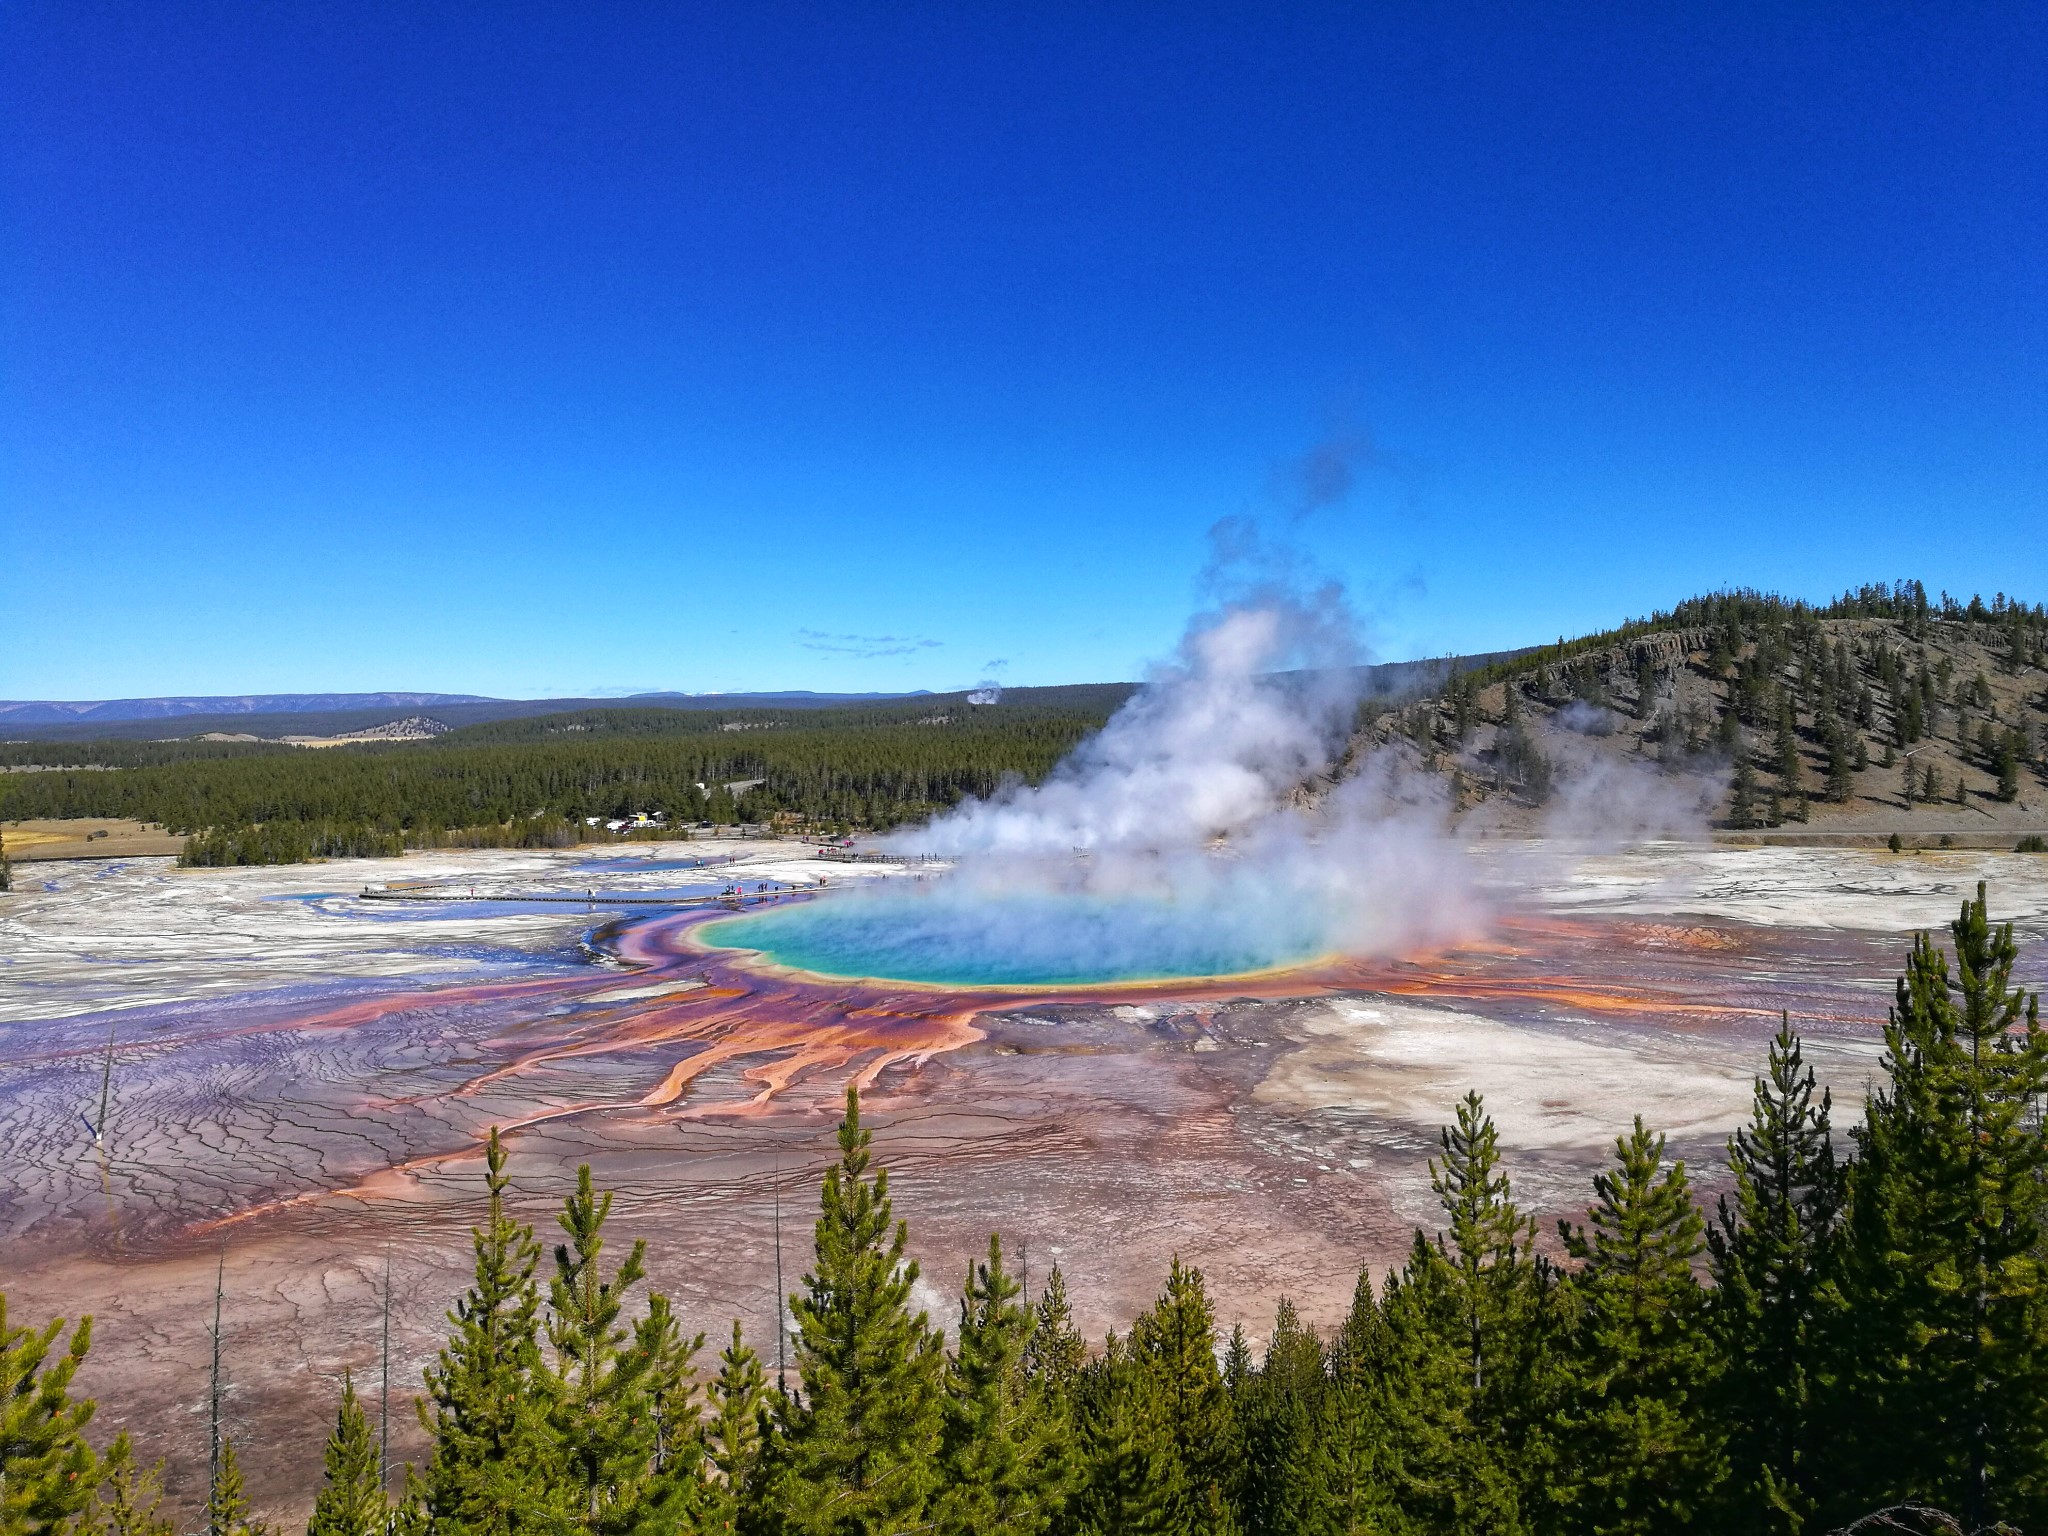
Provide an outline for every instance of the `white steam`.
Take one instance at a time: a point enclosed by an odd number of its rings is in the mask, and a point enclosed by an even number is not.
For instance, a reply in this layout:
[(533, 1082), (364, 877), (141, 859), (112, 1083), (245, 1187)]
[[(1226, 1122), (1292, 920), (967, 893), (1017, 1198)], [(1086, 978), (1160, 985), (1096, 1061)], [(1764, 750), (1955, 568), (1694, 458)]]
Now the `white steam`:
[(1302, 673), (1298, 682), (1274, 678), (1274, 663), (1323, 648), (1332, 637), (1329, 616), (1310, 609), (1271, 604), (1231, 610), (1201, 620), (1184, 638), (1177, 661), (1159, 671), (1107, 724), (1035, 787), (1014, 786), (988, 800), (971, 800), (913, 835), (918, 850), (953, 855), (1066, 855), (1078, 852), (1164, 853), (1196, 848), (1255, 826), (1298, 784), (1328, 764), (1343, 742), (1350, 719), (1348, 691), (1325, 672)]
[(1239, 951), (1275, 964), (1327, 953), (1380, 954), (1474, 932), (1484, 919), (1469, 863), (1451, 832), (1443, 784), (1382, 753), (1336, 778), (1354, 725), (1359, 688), (1353, 618), (1334, 583), (1301, 598), (1270, 581), (1191, 624), (1176, 652), (1105, 726), (1036, 786), (1014, 784), (890, 840), (895, 848), (953, 856), (955, 872), (920, 892), (921, 921), (973, 932), (992, 944), (1066, 953), (1106, 974), (1144, 968), (1138, 950), (1162, 946), (1162, 923), (1183, 935), (1189, 948)]
[[(831, 920), (846, 941), (839, 959), (859, 973), (1082, 979), (1277, 966), (1324, 955), (1381, 956), (1478, 935), (1500, 893), (1484, 891), (1465, 836), (1481, 836), (1492, 815), (1457, 818), (1445, 777), (1423, 771), (1407, 746), (1352, 753), (1362, 679), (1357, 624), (1338, 583), (1305, 584), (1299, 554), (1243, 519), (1213, 529), (1216, 558), (1204, 582), (1220, 600), (1191, 622), (1175, 653), (1103, 727), (1035, 786), (1015, 783), (887, 840), (891, 848), (954, 858), (949, 874), (913, 887), (852, 893), (794, 925)], [(1614, 839), (1697, 830), (1714, 785), (1662, 783), (1656, 771), (1594, 747), (1611, 717), (1584, 711), (1544, 735), (1560, 771), (1546, 832)], [(1535, 874), (1525, 855), (1488, 865)], [(886, 950), (920, 969), (888, 972)]]

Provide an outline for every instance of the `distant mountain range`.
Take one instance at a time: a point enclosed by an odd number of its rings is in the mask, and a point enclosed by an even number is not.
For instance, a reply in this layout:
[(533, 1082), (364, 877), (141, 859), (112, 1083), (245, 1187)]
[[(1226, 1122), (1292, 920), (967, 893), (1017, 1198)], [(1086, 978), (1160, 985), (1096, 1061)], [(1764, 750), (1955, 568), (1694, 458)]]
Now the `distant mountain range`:
[(791, 689), (781, 692), (705, 694), (654, 692), (623, 697), (510, 700), (485, 696), (416, 692), (186, 696), (90, 701), (0, 701), (0, 738), (29, 739), (186, 737), (216, 732), (273, 737), (287, 735), (336, 736), (384, 724), (399, 714), (409, 716), (429, 712), (437, 721), (455, 726), (596, 708), (647, 707), (685, 709), (766, 708), (800, 709), (924, 696), (926, 689), (907, 693), (826, 693)]
[[(0, 701), (0, 739), (183, 738), (212, 733), (275, 739), (287, 736), (340, 737), (387, 725), (397, 717), (429, 714), (439, 724), (455, 727), (585, 710), (635, 707), (704, 710), (751, 708), (804, 709), (933, 696), (931, 691), (844, 693), (786, 690), (778, 692), (697, 694), (669, 691), (597, 698), (502, 699), (485, 696), (420, 692), (316, 693), (223, 696), (172, 696), (94, 701)], [(1372, 665), (1355, 669), (1365, 697), (1382, 697), (1440, 686), (1453, 669), (1483, 666), (1517, 653), (1501, 652)]]
[(317, 693), (225, 696), (185, 696), (86, 701), (0, 701), (0, 728), (15, 724), (43, 724), (174, 719), (191, 716), (222, 716), (296, 714), (364, 709), (422, 709), (445, 705), (496, 702), (484, 696), (407, 692)]

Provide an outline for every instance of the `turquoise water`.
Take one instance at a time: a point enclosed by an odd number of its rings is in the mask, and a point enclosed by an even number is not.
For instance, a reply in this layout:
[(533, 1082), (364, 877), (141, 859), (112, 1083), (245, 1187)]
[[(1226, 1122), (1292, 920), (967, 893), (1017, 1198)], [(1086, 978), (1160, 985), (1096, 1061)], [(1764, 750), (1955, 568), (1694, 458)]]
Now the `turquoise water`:
[(1308, 962), (1324, 952), (1323, 935), (1305, 924), (1165, 901), (1115, 900), (1081, 896), (988, 896), (931, 889), (914, 893), (847, 893), (710, 923), (698, 932), (708, 944), (755, 950), (784, 966), (840, 978), (882, 978), (947, 986), (1080, 985), (1234, 974)]

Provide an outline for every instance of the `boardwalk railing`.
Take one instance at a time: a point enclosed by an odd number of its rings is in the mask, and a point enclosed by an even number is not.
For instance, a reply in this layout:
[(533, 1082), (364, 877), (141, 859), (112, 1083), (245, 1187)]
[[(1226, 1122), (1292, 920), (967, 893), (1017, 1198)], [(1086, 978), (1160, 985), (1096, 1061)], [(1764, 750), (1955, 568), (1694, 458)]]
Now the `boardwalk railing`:
[(743, 892), (729, 892), (683, 897), (645, 896), (588, 893), (463, 893), (365, 887), (360, 893), (360, 899), (387, 902), (468, 904), (491, 903), (557, 904), (584, 907), (606, 906), (648, 908), (684, 908), (704, 906), (725, 906), (736, 910), (812, 893), (817, 887), (803, 886)]

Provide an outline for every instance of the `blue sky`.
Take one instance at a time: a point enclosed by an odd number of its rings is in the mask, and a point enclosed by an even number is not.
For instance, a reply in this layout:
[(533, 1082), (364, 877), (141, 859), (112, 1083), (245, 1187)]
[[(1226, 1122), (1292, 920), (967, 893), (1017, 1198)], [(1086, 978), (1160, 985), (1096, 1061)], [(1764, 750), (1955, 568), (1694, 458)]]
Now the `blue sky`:
[(645, 687), (883, 689), (1132, 677), (1179, 634), (1218, 518), (1299, 514), (1303, 457), (1343, 451), (1350, 488), (1295, 522), (1308, 565), (1345, 579), (1384, 657), (1507, 646), (1601, 625), (1722, 583), (1817, 594), (1892, 576), (2048, 600), (2048, 92), (2048, 8), (2019, 6), (682, 6), (14, 4), (0, 20), (0, 697), (407, 687), (527, 695)]

